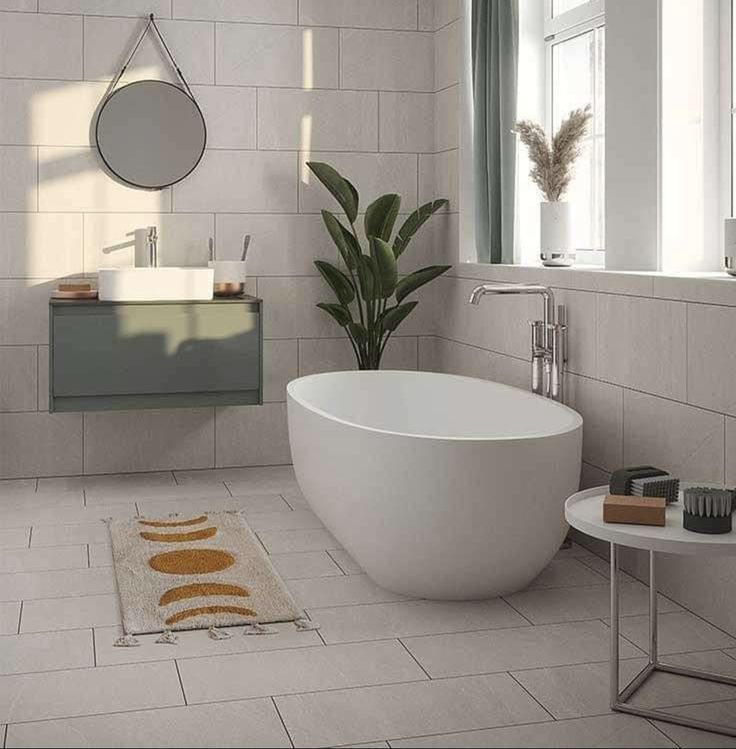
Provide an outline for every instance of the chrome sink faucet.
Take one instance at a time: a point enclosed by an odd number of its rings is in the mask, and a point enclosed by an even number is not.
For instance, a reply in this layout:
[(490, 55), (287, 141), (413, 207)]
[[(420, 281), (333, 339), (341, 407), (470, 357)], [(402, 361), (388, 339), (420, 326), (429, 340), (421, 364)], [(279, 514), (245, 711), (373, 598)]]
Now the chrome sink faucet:
[(556, 309), (553, 291), (545, 286), (533, 284), (481, 284), (473, 289), (468, 302), (477, 306), (485, 294), (500, 295), (509, 295), (532, 294), (541, 295), (544, 303), (543, 319), (530, 322), (531, 331), (532, 369), (532, 392), (559, 401), (563, 401), (564, 391), (564, 365), (567, 360), (566, 341), (567, 327), (565, 306), (559, 305)]
[(158, 250), (157, 241), (158, 239), (156, 226), (149, 226), (146, 230), (146, 244), (148, 256), (148, 267), (154, 268), (158, 266)]

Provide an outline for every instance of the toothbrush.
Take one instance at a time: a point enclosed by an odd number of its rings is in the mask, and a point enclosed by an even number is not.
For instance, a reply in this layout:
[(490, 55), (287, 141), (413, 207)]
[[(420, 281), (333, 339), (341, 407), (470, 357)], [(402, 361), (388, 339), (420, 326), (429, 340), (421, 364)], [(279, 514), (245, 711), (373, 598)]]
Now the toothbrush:
[(251, 240), (251, 234), (246, 234), (243, 239), (243, 248), (241, 258), (241, 262), (245, 262), (248, 250)]
[(210, 237), (208, 241), (209, 255), (210, 262), (215, 260), (214, 247), (214, 241), (213, 237)]

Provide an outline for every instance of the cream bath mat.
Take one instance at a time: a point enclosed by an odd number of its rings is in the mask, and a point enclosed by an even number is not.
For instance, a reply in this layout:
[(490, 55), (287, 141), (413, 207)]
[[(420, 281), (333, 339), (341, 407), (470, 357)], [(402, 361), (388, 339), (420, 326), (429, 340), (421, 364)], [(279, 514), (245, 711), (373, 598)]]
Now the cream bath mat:
[(114, 520), (109, 523), (115, 571), (121, 606), (124, 632), (128, 635), (259, 623), (263, 624), (298, 620), (303, 615), (243, 517), (235, 513), (220, 512), (161, 519)]

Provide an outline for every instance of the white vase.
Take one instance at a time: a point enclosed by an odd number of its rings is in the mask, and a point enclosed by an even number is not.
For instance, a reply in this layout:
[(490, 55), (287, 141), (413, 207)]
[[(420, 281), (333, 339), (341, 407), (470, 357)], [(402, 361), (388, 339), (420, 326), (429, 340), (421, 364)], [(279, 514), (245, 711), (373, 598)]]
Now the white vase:
[(572, 247), (571, 230), (571, 208), (570, 203), (563, 201), (546, 201), (540, 203), (540, 255), (543, 265), (553, 267), (569, 267), (575, 262), (575, 251)]

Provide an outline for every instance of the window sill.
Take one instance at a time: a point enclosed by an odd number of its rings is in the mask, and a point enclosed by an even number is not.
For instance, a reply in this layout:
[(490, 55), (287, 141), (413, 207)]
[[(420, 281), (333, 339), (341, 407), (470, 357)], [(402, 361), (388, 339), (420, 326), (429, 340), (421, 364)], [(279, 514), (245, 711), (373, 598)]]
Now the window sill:
[(636, 296), (718, 305), (736, 306), (736, 279), (723, 272), (701, 273), (671, 273), (644, 271), (613, 271), (598, 267), (586, 265), (569, 268), (549, 268), (538, 265), (494, 265), (466, 262), (455, 265), (447, 274), (459, 278), (487, 281), (522, 282), (542, 283), (555, 288)]

